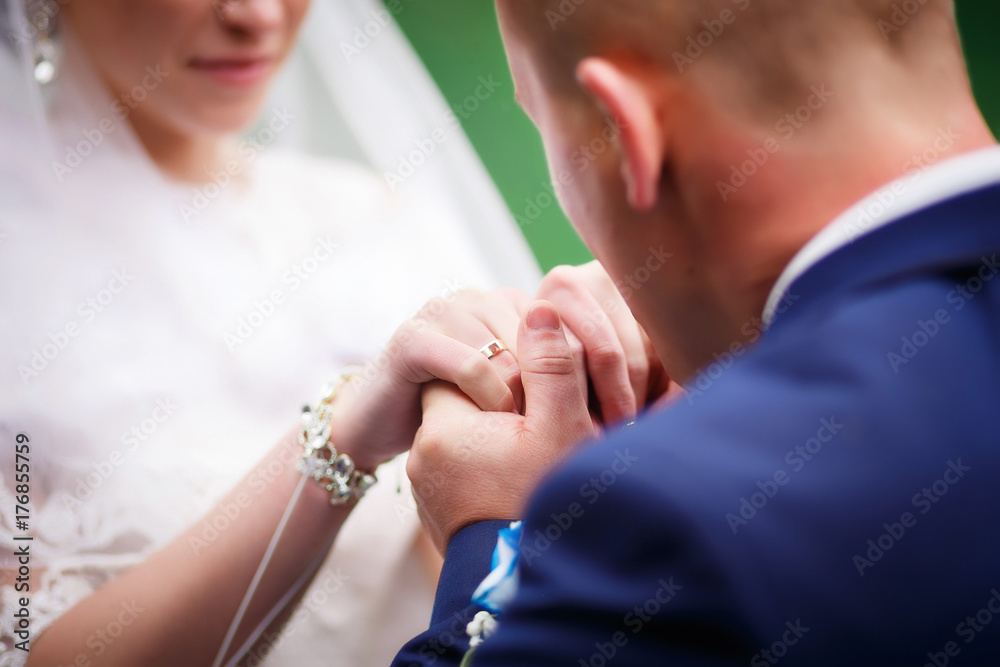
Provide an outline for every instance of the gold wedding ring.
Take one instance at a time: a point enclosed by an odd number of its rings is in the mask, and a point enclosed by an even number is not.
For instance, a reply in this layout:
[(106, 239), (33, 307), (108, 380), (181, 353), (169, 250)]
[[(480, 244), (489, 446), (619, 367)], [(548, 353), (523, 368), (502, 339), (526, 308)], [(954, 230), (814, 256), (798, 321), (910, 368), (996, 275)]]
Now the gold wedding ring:
[(480, 352), (485, 355), (487, 359), (492, 359), (493, 357), (507, 349), (506, 345), (499, 339), (494, 339), (494, 340), (481, 348), (480, 347)]

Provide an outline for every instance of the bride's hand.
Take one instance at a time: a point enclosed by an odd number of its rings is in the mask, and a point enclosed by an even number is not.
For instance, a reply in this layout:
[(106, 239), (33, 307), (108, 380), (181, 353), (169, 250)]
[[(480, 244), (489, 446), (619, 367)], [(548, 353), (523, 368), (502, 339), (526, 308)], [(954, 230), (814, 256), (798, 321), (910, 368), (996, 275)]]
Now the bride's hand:
[[(359, 468), (369, 470), (410, 448), (421, 421), (421, 388), (424, 383), (439, 379), (456, 385), (483, 410), (494, 412), (517, 412), (523, 397), (516, 358), (517, 330), (523, 313), (530, 303), (527, 296), (515, 289), (502, 289), (489, 293), (473, 290), (464, 290), (446, 299), (433, 299), (418, 314), (399, 328), (384, 351), (340, 390), (333, 406), (332, 442), (338, 449), (352, 456)], [(510, 349), (489, 359), (481, 352), (481, 348), (498, 339)]]

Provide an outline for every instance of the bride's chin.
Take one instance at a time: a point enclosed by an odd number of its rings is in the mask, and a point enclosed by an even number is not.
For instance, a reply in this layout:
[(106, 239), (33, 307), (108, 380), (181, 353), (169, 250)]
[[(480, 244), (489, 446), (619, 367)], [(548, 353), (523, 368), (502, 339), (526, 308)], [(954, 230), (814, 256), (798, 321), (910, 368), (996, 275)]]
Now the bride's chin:
[(262, 112), (262, 102), (258, 100), (240, 104), (208, 104), (205, 108), (193, 110), (184, 124), (190, 134), (206, 137), (216, 136), (221, 139), (225, 137), (245, 132), (253, 126), (259, 119)]
[(213, 85), (203, 80), (192, 80), (185, 76), (181, 81), (179, 76), (170, 88), (163, 87), (164, 96), (160, 98), (155, 114), (188, 134), (203, 136), (208, 135), (226, 135), (243, 132), (253, 125), (262, 113), (269, 86), (264, 83), (237, 91), (220, 85)]

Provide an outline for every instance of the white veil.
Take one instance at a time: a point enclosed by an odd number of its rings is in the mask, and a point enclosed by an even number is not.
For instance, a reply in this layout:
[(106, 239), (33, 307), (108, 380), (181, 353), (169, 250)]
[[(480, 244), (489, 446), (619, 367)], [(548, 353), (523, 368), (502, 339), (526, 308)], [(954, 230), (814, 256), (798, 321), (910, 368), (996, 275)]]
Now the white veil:
[(445, 217), (460, 220), (472, 243), (482, 248), (494, 274), (533, 294), (540, 272), (524, 239), (490, 177), (464, 132), (446, 121), (451, 110), (415, 52), (380, 0), (314, 0), (302, 32), (300, 52), (275, 90), (276, 101), (291, 96), (306, 97), (321, 89), (339, 114), (342, 125), (325, 116), (309, 123), (309, 132), (288, 136), (290, 143), (306, 151), (315, 151), (317, 144), (328, 146), (345, 156), (363, 159), (380, 174), (399, 173), (401, 159), (413, 163), (421, 160), (413, 153), (438, 130), (444, 130), (445, 137), (412, 175), (394, 189), (398, 196), (423, 200)]
[[(464, 132), (446, 120), (452, 112), (421, 61), (380, 0), (314, 0), (301, 32), (300, 44), (273, 88), (271, 105), (289, 104), (307, 117), (275, 142), (310, 153), (361, 161), (382, 175), (399, 172), (401, 160), (411, 164), (422, 162), (404, 182), (393, 187), (399, 197), (420, 202), (437, 210), (441, 217), (461, 222), (458, 227), (491, 263), (491, 274), (502, 276), (504, 283), (533, 292), (540, 277), (538, 266), (491, 179)], [(17, 118), (23, 125), (17, 134), (24, 142), (14, 148), (17, 158), (6, 162), (46, 170), (58, 155), (48, 134), (42, 99), (44, 92), (33, 80), (30, 49), (31, 29), (20, 1), (0, 0), (0, 22), (7, 48), (0, 55), (3, 119)], [(442, 129), (445, 140), (435, 143), (432, 155), (417, 156), (420, 144)], [(15, 133), (3, 133), (6, 140)], [(65, 0), (50, 0), (53, 5)]]
[[(445, 138), (393, 192), (400, 207), (426, 211), (423, 227), (441, 235), (439, 252), (472, 247), (481, 262), (482, 287), (513, 285), (534, 293), (540, 270), (506, 207), (464, 133), (447, 122), (448, 106), (404, 36), (377, 0), (313, 0), (298, 49), (277, 83), (263, 115), (272, 107), (289, 107), (299, 120), (274, 142), (296, 150), (362, 162), (379, 175), (394, 171), (429, 137), (443, 129)], [(106, 219), (131, 215), (141, 220), (177, 218), (177, 211), (152, 206), (149, 193), (163, 191), (163, 180), (127, 127), (103, 134), (99, 148), (62, 181), (54, 167), (80, 146), (76, 141), (98, 126), (108, 112), (106, 104), (90, 104), (87, 115), (72, 118), (70, 125), (53, 123), (53, 96), (61, 95), (73, 102), (89, 99), (87, 71), (70, 57), (59, 64), (61, 73), (74, 72), (78, 86), (41, 87), (34, 81), (31, 51), (32, 30), (26, 19), (22, 0), (0, 0), (0, 268), (14, 276), (33, 259), (19, 255), (26, 239), (40, 241), (36, 221), (50, 217), (71, 232), (71, 241), (100, 251), (101, 232), (139, 235), (141, 230), (112, 228)], [(3, 373), (14, 375), (20, 352), (39, 347), (39, 332), (56, 331), (66, 320), (50, 320), (30, 302), (35, 294), (17, 283), (0, 284), (0, 303), (26, 318), (5, 323)], [(0, 404), (0, 439), (12, 443), (15, 428), (32, 429), (50, 442), (77, 442), (77, 433), (68, 426), (93, 417), (81, 405), (61, 404), (59, 424), (44, 409), (9, 412)], [(84, 517), (96, 543), (118, 520), (138, 522), (124, 507), (121, 515)], [(348, 58), (342, 48), (374, 22), (379, 29), (361, 53)], [(90, 187), (94, 177), (124, 184), (113, 202)], [(123, 570), (138, 563), (135, 552), (103, 557), (102, 566)], [(0, 395), (7, 404), (6, 390), (19, 391), (23, 384), (15, 378), (0, 381)], [(0, 498), (0, 525), (14, 514), (7, 496)], [(148, 493), (147, 480), (114, 480), (133, 485), (129, 492)], [(312, 394), (312, 387), (275, 387), (276, 393)], [(59, 262), (63, 247), (51, 257), (53, 281), (61, 277)], [(357, 350), (367, 350), (366, 330), (356, 333)], [(207, 451), (194, 466), (220, 464)], [(72, 459), (73, 451), (48, 452), (48, 458)], [(183, 528), (179, 517), (155, 517)], [(48, 556), (42, 544), (36, 544), (41, 563)], [(371, 326), (378, 332), (402, 319)], [(100, 323), (113, 330), (113, 314)], [(72, 479), (71, 471), (48, 473)], [(250, 363), (265, 364), (268, 360), (249, 357)], [(0, 472), (8, 477), (6, 459)], [(32, 602), (43, 608), (44, 598)], [(70, 358), (57, 360), (69, 367)], [(201, 288), (192, 281), (191, 292)]]

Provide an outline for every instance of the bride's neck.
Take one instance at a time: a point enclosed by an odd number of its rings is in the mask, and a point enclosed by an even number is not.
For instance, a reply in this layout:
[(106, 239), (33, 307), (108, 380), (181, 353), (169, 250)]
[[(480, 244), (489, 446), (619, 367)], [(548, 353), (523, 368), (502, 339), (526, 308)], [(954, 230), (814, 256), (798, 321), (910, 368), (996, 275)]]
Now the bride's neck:
[(192, 183), (203, 183), (211, 181), (211, 174), (217, 172), (225, 162), (229, 144), (225, 138), (214, 136), (194, 136), (177, 132), (139, 114), (134, 114), (129, 119), (136, 135), (153, 161), (161, 171), (174, 180)]

